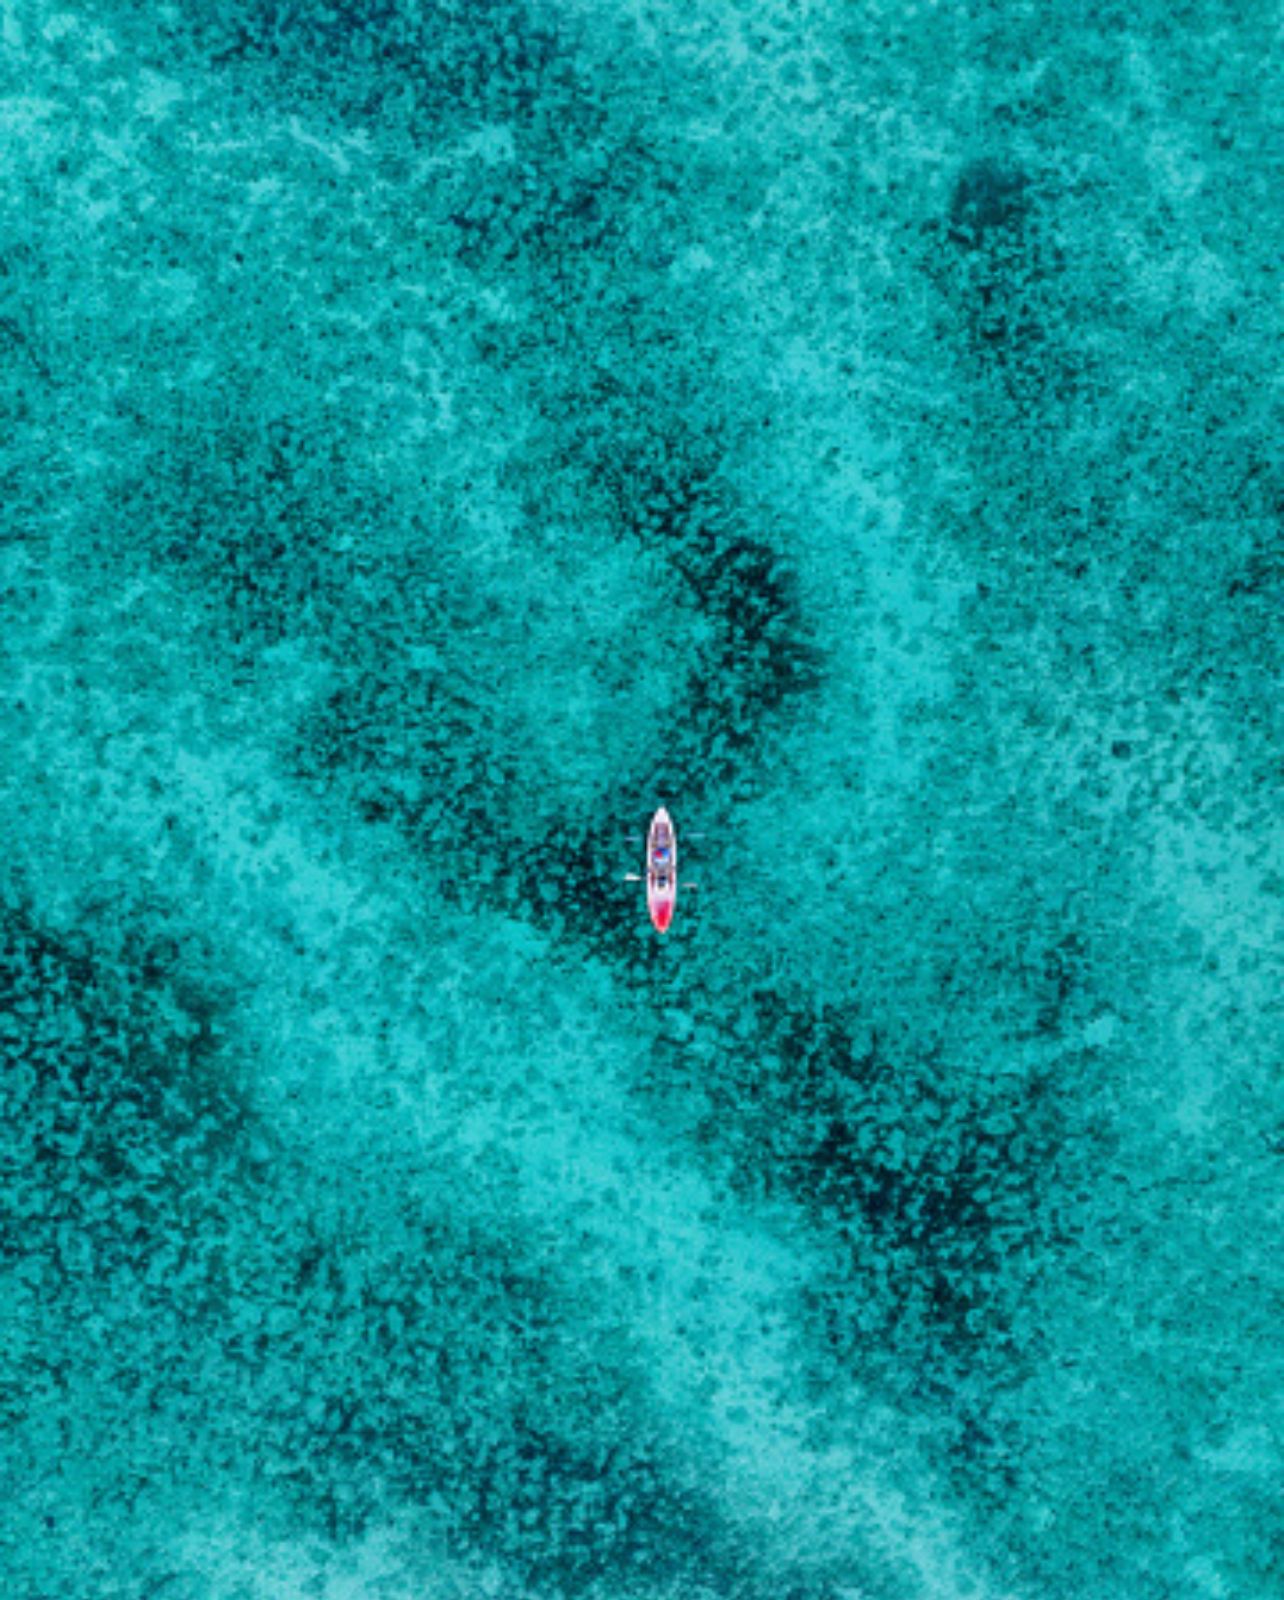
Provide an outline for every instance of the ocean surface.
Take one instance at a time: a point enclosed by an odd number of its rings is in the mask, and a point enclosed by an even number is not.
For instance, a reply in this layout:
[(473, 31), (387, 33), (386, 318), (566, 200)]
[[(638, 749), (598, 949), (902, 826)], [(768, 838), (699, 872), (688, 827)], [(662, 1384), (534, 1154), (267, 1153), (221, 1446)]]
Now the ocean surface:
[[(1284, 37), (1278, 4), (971, 4), (862, 0), (3, 0), (0, 19), (0, 1593), (11, 1600), (1276, 1600), (1284, 1591), (1284, 830), (1281, 825), (1284, 562)], [(637, 883), (647, 820), (667, 805), (688, 879), (669, 935), (654, 933)]]

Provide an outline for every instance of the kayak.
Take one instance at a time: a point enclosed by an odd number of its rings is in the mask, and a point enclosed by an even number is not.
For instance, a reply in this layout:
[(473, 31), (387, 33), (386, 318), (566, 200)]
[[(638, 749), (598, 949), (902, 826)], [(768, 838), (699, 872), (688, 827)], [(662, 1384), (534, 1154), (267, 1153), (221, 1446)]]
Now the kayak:
[(652, 819), (648, 834), (646, 872), (648, 910), (656, 930), (662, 934), (669, 928), (673, 915), (678, 887), (677, 870), (676, 835), (667, 810), (661, 806)]

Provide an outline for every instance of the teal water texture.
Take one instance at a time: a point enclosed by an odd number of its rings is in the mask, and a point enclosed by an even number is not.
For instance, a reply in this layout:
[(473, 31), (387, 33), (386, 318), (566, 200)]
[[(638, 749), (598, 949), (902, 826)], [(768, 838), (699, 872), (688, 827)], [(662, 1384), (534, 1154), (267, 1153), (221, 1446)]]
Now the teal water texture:
[[(1143, 1600), (1277, 1597), (1284, 1581), (1280, 739), (1282, 151), (1279, 9), (1261, 4), (1046, 6), (705, 0), (4, 3), (0, 8), (0, 377), (4, 402), (0, 766), (3, 1286), (0, 1589), (15, 1600), (339, 1600)], [(633, 884), (647, 818), (663, 802), (676, 818), (690, 890), (660, 940)]]

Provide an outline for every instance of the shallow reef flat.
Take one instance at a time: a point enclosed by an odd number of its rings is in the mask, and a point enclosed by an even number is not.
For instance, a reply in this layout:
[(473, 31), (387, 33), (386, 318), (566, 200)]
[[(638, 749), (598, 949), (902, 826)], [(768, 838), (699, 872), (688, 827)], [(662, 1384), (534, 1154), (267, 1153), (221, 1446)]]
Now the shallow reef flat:
[[(1172, 1600), (1275, 1600), (1284, 1570), (1281, 678), (1284, 533), (1280, 352), (1284, 169), (1279, 9), (1258, 4), (1039, 7), (837, 0), (361, 0), (308, 6), (281, 0), (0, 4), (0, 1039), (0, 1588), (21, 1600)], [(691, 890), (659, 939), (634, 884), (648, 817), (672, 811)]]

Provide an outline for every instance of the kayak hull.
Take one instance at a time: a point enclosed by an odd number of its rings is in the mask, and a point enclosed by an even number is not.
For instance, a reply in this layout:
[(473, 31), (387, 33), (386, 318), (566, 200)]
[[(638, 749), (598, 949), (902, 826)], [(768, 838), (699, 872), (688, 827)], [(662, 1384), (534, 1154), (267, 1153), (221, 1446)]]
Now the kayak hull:
[(676, 834), (667, 810), (661, 806), (653, 818), (648, 832), (646, 877), (648, 910), (653, 924), (659, 933), (669, 930), (675, 909), (678, 884)]

